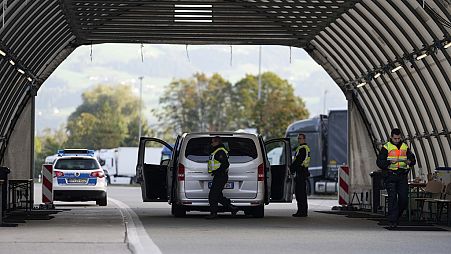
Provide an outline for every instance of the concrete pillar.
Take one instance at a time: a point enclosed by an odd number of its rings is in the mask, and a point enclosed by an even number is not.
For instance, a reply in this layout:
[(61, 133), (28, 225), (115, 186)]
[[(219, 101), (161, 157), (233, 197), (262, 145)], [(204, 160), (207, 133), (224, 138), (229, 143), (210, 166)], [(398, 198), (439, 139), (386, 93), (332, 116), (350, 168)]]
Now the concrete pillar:
[(9, 168), (12, 171), (9, 175), (9, 179), (29, 179), (33, 177), (32, 173), (34, 156), (34, 136), (31, 131), (34, 127), (34, 122), (32, 122), (32, 111), (35, 111), (33, 106), (34, 100), (29, 100), (18, 120), (10, 137), (7, 148), (4, 155), (3, 165)]

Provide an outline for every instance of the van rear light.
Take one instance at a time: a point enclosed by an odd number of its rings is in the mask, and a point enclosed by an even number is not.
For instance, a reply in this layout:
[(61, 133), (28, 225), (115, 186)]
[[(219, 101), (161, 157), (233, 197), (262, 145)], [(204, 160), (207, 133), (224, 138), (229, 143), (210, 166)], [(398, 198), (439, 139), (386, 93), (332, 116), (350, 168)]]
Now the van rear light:
[(264, 165), (262, 164), (261, 163), (258, 167), (258, 181), (264, 181)]
[(93, 177), (103, 178), (105, 176), (103, 172), (104, 171), (95, 171), (91, 173), (90, 176)]
[(184, 181), (185, 179), (185, 166), (183, 164), (179, 163), (178, 168), (178, 175), (177, 177), (178, 181)]
[(54, 171), (55, 178), (56, 177), (60, 177), (64, 176), (64, 173), (60, 171)]

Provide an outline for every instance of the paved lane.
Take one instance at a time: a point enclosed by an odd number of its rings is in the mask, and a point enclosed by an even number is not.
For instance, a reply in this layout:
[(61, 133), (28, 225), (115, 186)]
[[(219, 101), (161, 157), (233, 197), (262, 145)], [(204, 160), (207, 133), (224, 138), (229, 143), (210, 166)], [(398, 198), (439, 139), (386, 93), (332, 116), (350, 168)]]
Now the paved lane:
[(170, 213), (170, 206), (166, 203), (141, 203), (140, 188), (114, 187), (109, 189), (109, 195), (127, 204), (138, 215), (148, 234), (163, 253), (222, 253), (226, 254), (235, 253), (382, 253), (448, 253), (451, 249), (451, 232), (410, 231), (398, 232), (389, 231), (377, 225), (377, 222), (365, 219), (349, 218), (342, 216), (317, 213), (316, 210), (325, 210), (329, 211), (331, 206), (336, 205), (336, 200), (309, 200), (309, 218), (295, 218), (291, 216), (295, 208), (295, 204), (272, 204), (266, 207), (265, 218), (257, 219), (244, 216), (241, 212), (235, 219), (227, 214), (222, 216), (217, 220), (204, 220), (206, 213), (191, 212), (186, 218), (174, 218)]

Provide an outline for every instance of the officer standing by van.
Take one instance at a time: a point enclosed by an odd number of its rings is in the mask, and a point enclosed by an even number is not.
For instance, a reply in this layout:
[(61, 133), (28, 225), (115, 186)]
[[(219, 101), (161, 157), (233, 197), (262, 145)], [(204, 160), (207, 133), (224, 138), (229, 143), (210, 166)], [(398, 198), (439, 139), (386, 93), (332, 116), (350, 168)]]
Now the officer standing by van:
[(224, 187), (228, 180), (228, 172), (230, 164), (228, 158), (228, 152), (219, 136), (214, 136), (211, 141), (211, 150), (209, 159), (208, 164), (208, 173), (213, 174), (213, 179), (209, 194), (210, 214), (205, 218), (209, 219), (213, 219), (217, 218), (218, 206), (218, 202), (222, 204), (224, 207), (228, 207), (232, 214), (232, 215), (236, 215), (238, 209), (236, 206), (232, 205), (230, 199), (224, 197), (222, 192)]
[(388, 195), (388, 219), (390, 228), (396, 228), (399, 222), (399, 219), (402, 215), (408, 204), (408, 177), (409, 167), (416, 165), (416, 160), (415, 156), (411, 151), (407, 144), (402, 141), (400, 129), (394, 128), (391, 132), (390, 141), (385, 144), (381, 149), (376, 162), (377, 165), (382, 171)]
[(307, 217), (308, 205), (307, 200), (306, 183), (307, 179), (310, 175), (308, 168), (310, 160), (310, 149), (306, 142), (306, 138), (305, 134), (301, 133), (298, 136), (298, 142), (299, 144), (295, 151), (295, 158), (291, 166), (290, 170), (292, 174), (295, 174), (295, 195), (298, 209), (297, 212), (292, 215), (294, 217)]

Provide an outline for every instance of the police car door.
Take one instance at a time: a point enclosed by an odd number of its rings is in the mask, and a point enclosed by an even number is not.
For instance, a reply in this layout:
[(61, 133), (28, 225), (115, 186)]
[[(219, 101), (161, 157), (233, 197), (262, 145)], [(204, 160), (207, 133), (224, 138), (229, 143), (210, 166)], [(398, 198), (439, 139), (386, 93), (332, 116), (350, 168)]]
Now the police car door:
[(280, 139), (272, 139), (265, 142), (265, 147), (267, 155), (268, 160), (270, 164), (271, 172), (271, 191), (270, 202), (292, 202), (294, 179), (290, 172), (291, 160), (291, 148), (289, 138), (282, 138)]
[(155, 138), (145, 137), (141, 137), (140, 140), (138, 152), (138, 158), (136, 168), (136, 173), (138, 182), (141, 186), (142, 198), (144, 202), (159, 202), (168, 201), (168, 182), (171, 182), (168, 172), (168, 161), (149, 161), (150, 156), (146, 156), (146, 147), (148, 147), (155, 142), (160, 144), (166, 147), (173, 152), (173, 148), (169, 144), (162, 140)]

